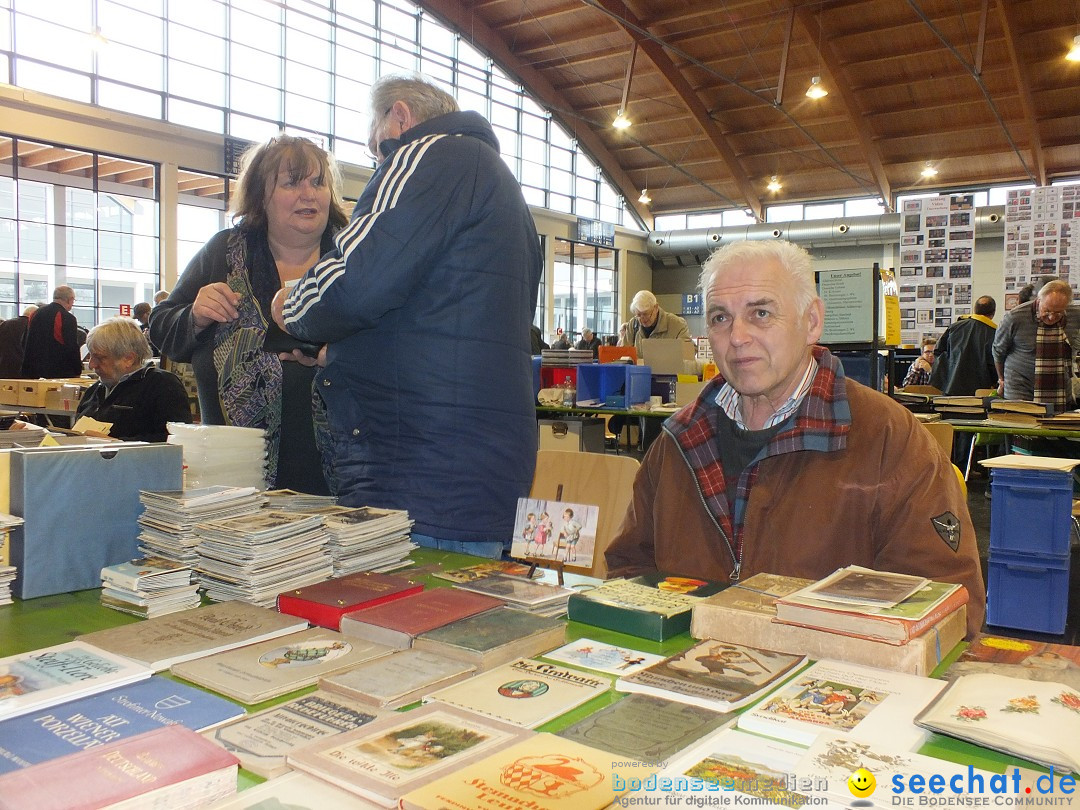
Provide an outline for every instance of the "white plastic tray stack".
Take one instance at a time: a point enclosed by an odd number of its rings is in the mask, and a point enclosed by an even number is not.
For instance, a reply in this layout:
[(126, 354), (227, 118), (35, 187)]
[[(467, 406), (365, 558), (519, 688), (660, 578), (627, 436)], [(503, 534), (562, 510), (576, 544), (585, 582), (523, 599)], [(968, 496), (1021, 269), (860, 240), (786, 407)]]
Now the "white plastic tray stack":
[(265, 432), (261, 429), (211, 425), (197, 425), (171, 422), (166, 425), (169, 432), (169, 443), (182, 445), (186, 488), (199, 488), (217, 485), (245, 487), (251, 486), (261, 490), (266, 488), (265, 474), (266, 454)]

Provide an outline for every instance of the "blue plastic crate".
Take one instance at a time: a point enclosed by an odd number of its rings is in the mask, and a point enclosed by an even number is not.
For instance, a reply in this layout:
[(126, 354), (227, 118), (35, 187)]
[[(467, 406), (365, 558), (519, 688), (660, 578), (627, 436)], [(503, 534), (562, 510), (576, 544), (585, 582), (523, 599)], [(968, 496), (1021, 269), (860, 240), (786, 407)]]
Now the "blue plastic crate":
[(651, 373), (649, 367), (613, 363), (605, 364), (582, 365), (578, 367), (577, 380), (577, 398), (579, 402), (597, 401), (613, 407), (628, 407), (649, 401)]
[(538, 356), (532, 356), (532, 360), (531, 364), (533, 384), (534, 400), (536, 399), (541, 388), (541, 356), (537, 355)]
[(1072, 476), (1071, 472), (992, 468), (991, 473), (991, 511), (990, 552), (1001, 551), (1013, 553), (1061, 555), (1070, 553), (1070, 541), (1072, 496)]
[(1069, 567), (1069, 555), (1032, 555), (992, 551), (988, 563), (987, 624), (1050, 634), (1061, 634), (1065, 631), (1068, 605)]

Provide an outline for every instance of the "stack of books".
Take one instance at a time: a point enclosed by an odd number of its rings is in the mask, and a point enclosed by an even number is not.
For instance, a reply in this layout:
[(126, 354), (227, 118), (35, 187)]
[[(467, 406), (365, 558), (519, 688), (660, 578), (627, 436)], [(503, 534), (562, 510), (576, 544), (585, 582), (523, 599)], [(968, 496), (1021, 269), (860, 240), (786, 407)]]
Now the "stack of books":
[(326, 516), (325, 530), (328, 537), (327, 548), (333, 563), (333, 575), (337, 577), (361, 571), (385, 572), (398, 569), (411, 564), (406, 555), (417, 546), (410, 541), (410, 533), (413, 522), (406, 511), (368, 507), (362, 507)]
[(203, 488), (174, 491), (140, 491), (140, 500), (145, 510), (138, 520), (141, 530), (139, 537), (139, 552), (146, 557), (157, 557), (192, 567), (199, 561), (195, 550), (198, 540), (194, 530), (197, 523), (210, 520), (220, 520), (258, 512), (266, 501), (254, 487), (211, 486)]
[(207, 596), (216, 601), (236, 600), (265, 607), (273, 607), (280, 592), (327, 580), (332, 576), (333, 568), (326, 546), (327, 539), (322, 516), (266, 510), (257, 514), (197, 524), (196, 531), (198, 539), (196, 569)]
[(198, 584), (192, 584), (193, 569), (161, 558), (141, 558), (101, 568), (102, 588), (100, 599), (102, 605), (116, 610), (145, 618), (150, 618), (182, 610), (198, 607), (201, 601), (198, 592)]
[(892, 393), (892, 398), (914, 413), (926, 413), (933, 411), (932, 402), (933, 397), (929, 394), (921, 393), (911, 393), (901, 390), (897, 390)]
[(300, 512), (311, 514), (331, 514), (347, 511), (348, 507), (338, 507), (336, 496), (313, 495), (299, 492), (289, 489), (268, 490), (263, 493), (268, 508), (281, 511)]
[(10, 529), (23, 524), (23, 518), (0, 512), (0, 605), (11, 604), (12, 600), (11, 593), (11, 584), (17, 574), (17, 567), (9, 565), (10, 557)]
[(1080, 411), (1071, 411), (1052, 416), (1042, 417), (1037, 419), (1038, 425), (1042, 427), (1073, 430), (1080, 429)]
[(576, 592), (571, 588), (500, 574), (495, 574), (467, 583), (459, 583), (455, 587), (475, 593), (487, 595), (506, 602), (509, 606), (538, 615), (547, 616), (558, 616), (566, 613), (568, 598)]
[(933, 410), (940, 414), (942, 419), (973, 420), (986, 419), (988, 398), (969, 396), (946, 396), (940, 395), (933, 397)]
[(572, 349), (546, 349), (541, 351), (541, 365), (551, 367), (567, 366), (594, 362), (594, 357), (592, 351), (588, 349)]
[[(1001, 398), (990, 399), (989, 406), (988, 419), (992, 422), (1010, 426), (1035, 427), (1039, 425), (1040, 420), (1052, 416), (1052, 407), (1046, 404), (1031, 401), (1009, 400)], [(1076, 418), (1080, 418), (1080, 414), (1075, 414)]]

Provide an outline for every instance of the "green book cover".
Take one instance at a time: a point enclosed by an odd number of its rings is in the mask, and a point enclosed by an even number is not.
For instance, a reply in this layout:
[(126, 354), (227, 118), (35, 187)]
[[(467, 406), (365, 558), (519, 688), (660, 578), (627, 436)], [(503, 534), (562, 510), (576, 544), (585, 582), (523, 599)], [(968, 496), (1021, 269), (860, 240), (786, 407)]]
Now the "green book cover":
[(483, 653), (535, 634), (548, 632), (553, 628), (563, 629), (564, 623), (559, 619), (540, 616), (508, 608), (497, 608), (490, 611), (463, 619), (422, 634), (416, 638), (465, 649), (479, 653)]
[(689, 630), (692, 607), (700, 601), (699, 597), (659, 589), (643, 583), (626, 580), (612, 580), (590, 591), (571, 595), (568, 601), (568, 615), (570, 620), (659, 641)]

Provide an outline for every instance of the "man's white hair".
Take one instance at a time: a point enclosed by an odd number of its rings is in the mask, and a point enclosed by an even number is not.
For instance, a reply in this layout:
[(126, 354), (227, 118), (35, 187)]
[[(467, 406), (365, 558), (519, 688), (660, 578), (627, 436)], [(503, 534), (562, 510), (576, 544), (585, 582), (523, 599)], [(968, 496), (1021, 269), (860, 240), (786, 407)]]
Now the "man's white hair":
[(643, 313), (648, 312), (658, 306), (658, 302), (655, 296), (651, 291), (645, 290), (640, 290), (634, 297), (630, 305), (630, 311), (632, 315), (639, 315)]
[(812, 259), (805, 249), (785, 240), (741, 241), (721, 247), (710, 255), (702, 265), (699, 286), (703, 300), (708, 301), (708, 292), (716, 277), (737, 265), (775, 261), (784, 269), (790, 280), (798, 310), (803, 311), (818, 297), (812, 266)]

